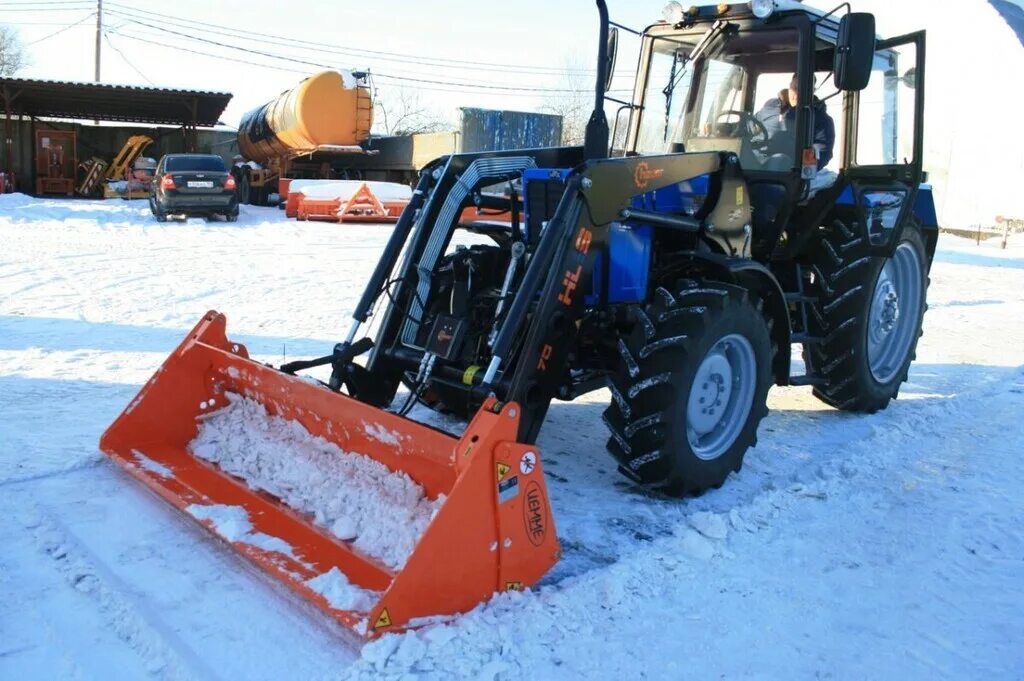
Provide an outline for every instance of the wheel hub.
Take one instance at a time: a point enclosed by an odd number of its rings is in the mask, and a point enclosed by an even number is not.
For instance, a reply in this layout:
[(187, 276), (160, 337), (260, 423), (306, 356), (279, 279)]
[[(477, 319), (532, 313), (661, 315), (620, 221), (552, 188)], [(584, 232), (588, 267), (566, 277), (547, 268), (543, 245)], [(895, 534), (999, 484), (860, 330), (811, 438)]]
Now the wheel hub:
[(876, 290), (871, 313), (872, 336), (875, 343), (880, 343), (895, 329), (900, 316), (899, 295), (891, 280), (886, 278), (884, 282), (880, 280)]
[(924, 285), (921, 262), (917, 251), (905, 241), (885, 263), (878, 275), (873, 293), (867, 329), (867, 355), (871, 372), (877, 382), (884, 383), (891, 381), (905, 364), (918, 333), (918, 322), (923, 304)]
[(696, 370), (688, 399), (686, 411), (688, 441), (692, 451), (699, 459), (712, 460), (725, 453), (738, 437), (749, 416), (757, 383), (757, 363), (752, 345), (743, 335), (731, 334), (722, 338), (711, 347)]
[(698, 368), (694, 388), (697, 392), (697, 399), (688, 405), (688, 416), (690, 424), (696, 432), (702, 435), (711, 431), (721, 420), (732, 393), (733, 373), (728, 361), (723, 354), (709, 354)]

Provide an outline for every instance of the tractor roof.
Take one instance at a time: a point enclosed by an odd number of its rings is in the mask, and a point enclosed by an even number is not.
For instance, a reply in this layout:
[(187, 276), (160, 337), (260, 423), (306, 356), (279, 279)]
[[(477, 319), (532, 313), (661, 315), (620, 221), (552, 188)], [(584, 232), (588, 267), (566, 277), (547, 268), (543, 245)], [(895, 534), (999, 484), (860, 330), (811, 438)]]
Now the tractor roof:
[[(750, 3), (745, 1), (734, 0), (719, 4), (691, 5), (689, 10), (696, 10), (695, 14), (697, 22), (706, 22), (721, 18), (751, 18)], [(828, 11), (806, 4), (800, 0), (774, 0), (775, 12), (773, 16), (792, 12), (799, 12), (814, 17), (822, 17), (829, 15), (822, 25), (830, 25), (835, 29), (838, 24), (843, 12)], [(729, 9), (724, 13), (719, 10), (722, 4), (728, 5)], [(666, 20), (661, 20), (652, 26), (667, 24)], [(880, 41), (882, 36), (876, 36)], [(685, 7), (686, 3), (681, 3)]]
[[(699, 10), (698, 16), (707, 17), (727, 16), (741, 14), (749, 14), (749, 2), (736, 0), (730, 2), (698, 5), (690, 5), (690, 9), (695, 8)], [(779, 13), (797, 11), (816, 16), (824, 16), (827, 12), (819, 8), (805, 4), (800, 0), (775, 0), (775, 11)], [(721, 4), (729, 5), (729, 11), (723, 14), (718, 9)], [(688, 7), (683, 1), (682, 7)]]

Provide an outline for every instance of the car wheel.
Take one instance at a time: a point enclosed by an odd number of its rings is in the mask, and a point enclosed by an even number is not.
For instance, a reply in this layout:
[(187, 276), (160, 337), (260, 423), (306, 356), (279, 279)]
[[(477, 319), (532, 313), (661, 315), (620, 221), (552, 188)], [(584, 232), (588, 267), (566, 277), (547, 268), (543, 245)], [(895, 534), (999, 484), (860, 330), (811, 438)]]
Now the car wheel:
[(167, 222), (167, 216), (159, 207), (155, 201), (154, 197), (150, 197), (149, 202), (150, 208), (152, 213), (158, 222)]
[(239, 203), (246, 204), (251, 204), (251, 181), (249, 176), (247, 173), (242, 175), (241, 180), (238, 185), (238, 196)]

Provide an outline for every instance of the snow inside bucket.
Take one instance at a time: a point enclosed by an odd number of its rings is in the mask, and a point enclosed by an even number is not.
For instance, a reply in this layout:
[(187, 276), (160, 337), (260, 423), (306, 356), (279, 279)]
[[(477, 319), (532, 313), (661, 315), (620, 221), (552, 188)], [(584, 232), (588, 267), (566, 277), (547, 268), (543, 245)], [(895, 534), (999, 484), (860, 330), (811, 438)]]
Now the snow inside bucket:
[[(246, 347), (227, 338), (225, 316), (211, 310), (201, 319), (100, 438), (100, 448), (139, 482), (220, 538), (235, 551), (339, 623), (361, 636), (372, 637), (414, 626), (425, 618), (468, 611), (498, 591), (519, 590), (536, 583), (559, 558), (560, 549), (536, 446), (517, 442), (521, 411), (518, 404), (487, 400), (459, 439), (250, 359)], [(524, 457), (536, 463), (526, 470), (519, 466)]]
[(333, 443), (310, 434), (299, 423), (269, 414), (259, 402), (228, 392), (229, 405), (201, 418), (198, 434), (188, 447), (195, 456), (215, 464), (223, 471), (246, 481), (250, 488), (264, 491), (278, 498), (293, 510), (312, 515), (316, 523), (342, 540), (350, 541), (356, 549), (393, 569), (403, 566), (429, 523), (444, 502), (444, 494), (433, 500), (426, 497), (423, 488), (404, 473), (391, 471), (381, 463), (361, 454), (346, 452)]

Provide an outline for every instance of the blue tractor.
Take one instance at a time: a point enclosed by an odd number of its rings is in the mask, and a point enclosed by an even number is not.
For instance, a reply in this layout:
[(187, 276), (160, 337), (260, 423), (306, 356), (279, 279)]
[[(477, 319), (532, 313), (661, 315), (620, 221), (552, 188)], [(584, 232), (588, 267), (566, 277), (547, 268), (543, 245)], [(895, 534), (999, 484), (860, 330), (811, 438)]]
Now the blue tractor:
[[(468, 419), (479, 409), (520, 405), (519, 442), (534, 443), (552, 399), (567, 400), (607, 387), (608, 448), (627, 478), (673, 496), (697, 493), (721, 485), (755, 443), (770, 385), (810, 385), (818, 398), (838, 409), (870, 413), (885, 407), (905, 382), (921, 331), (929, 272), (938, 234), (933, 200), (922, 169), (925, 33), (878, 40), (872, 14), (823, 12), (786, 0), (689, 7), (670, 2), (663, 19), (639, 33), (641, 44), (633, 96), (628, 102), (607, 96), (619, 36), (600, 0), (600, 42), (594, 107), (583, 146), (460, 154), (439, 158), (422, 170), (412, 202), (401, 217), (359, 303), (349, 335), (327, 357), (282, 366), (289, 373), (321, 364), (333, 366), (329, 388), (405, 415), (416, 402)], [(791, 345), (802, 345), (804, 371), (793, 376)], [(604, 112), (609, 101), (619, 105), (611, 127)], [(373, 338), (359, 333), (373, 313)], [(480, 216), (467, 221), (465, 208), (476, 206)], [(508, 221), (489, 220), (488, 213), (508, 213)]]

